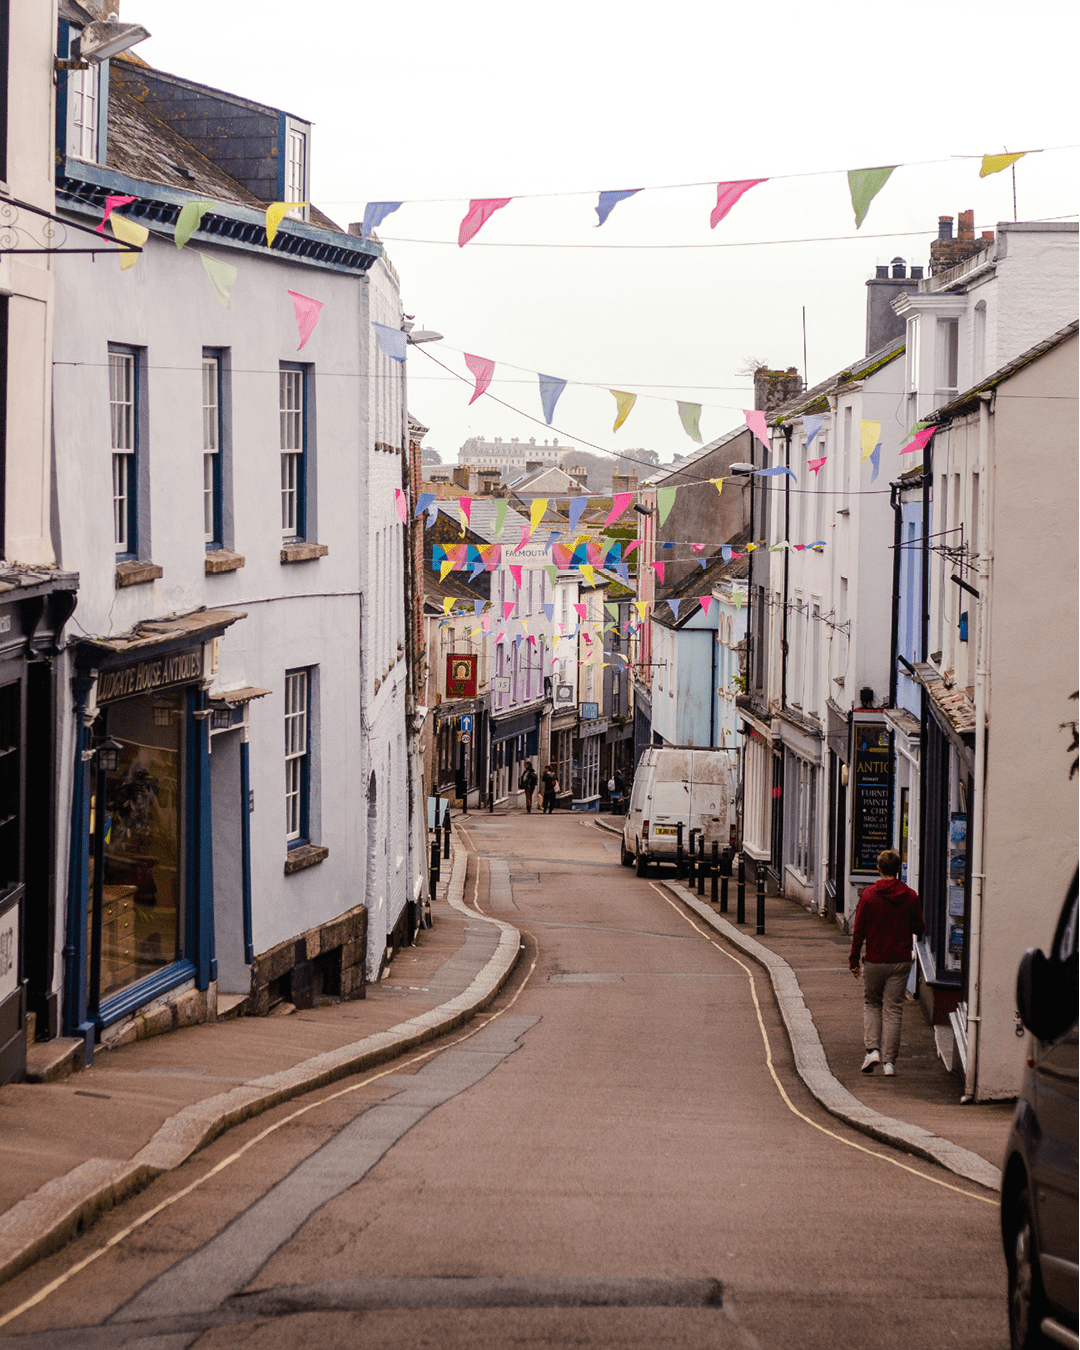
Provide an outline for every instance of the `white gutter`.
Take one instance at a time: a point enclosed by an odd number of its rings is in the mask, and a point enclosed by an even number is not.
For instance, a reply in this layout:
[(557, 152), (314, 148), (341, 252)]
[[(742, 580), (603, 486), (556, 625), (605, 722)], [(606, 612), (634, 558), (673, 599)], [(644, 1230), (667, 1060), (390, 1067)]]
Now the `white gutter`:
[(975, 698), (975, 763), (971, 820), (971, 891), (968, 945), (967, 1049), (964, 1096), (968, 1100), (975, 1099), (977, 1083), (981, 1026), (981, 973), (982, 915), (985, 875), (984, 840), (986, 733), (990, 687), (990, 619), (994, 466), (990, 451), (990, 414), (993, 395), (990, 391), (979, 391), (979, 496), (978, 509), (980, 552), (975, 564), (979, 595), (977, 603)]

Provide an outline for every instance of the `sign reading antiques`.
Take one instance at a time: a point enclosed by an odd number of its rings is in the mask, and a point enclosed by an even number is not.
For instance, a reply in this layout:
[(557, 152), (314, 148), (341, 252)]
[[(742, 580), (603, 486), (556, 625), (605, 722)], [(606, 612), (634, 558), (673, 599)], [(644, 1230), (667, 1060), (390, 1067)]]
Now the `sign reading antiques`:
[(455, 655), (451, 654), (447, 656), (446, 676), (446, 693), (448, 698), (477, 698), (477, 666), (478, 658), (476, 654)]
[(876, 872), (878, 854), (892, 846), (892, 752), (890, 732), (879, 724), (855, 724), (852, 862), (852, 870), (856, 872)]
[(203, 673), (203, 647), (201, 643), (191, 648), (160, 657), (140, 660), (131, 664), (101, 671), (98, 681), (97, 702), (101, 704), (191, 682), (201, 678)]

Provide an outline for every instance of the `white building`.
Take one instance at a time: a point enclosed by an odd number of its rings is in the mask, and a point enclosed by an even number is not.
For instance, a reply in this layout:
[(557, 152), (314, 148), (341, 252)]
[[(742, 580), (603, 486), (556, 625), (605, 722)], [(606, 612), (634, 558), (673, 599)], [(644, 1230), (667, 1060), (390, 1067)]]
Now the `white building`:
[[(424, 860), (408, 842), (405, 713), (403, 533), (392, 490), (403, 485), (402, 368), (374, 348), (371, 322), (401, 326), (396, 278), (376, 244), (342, 232), (313, 207), (283, 221), (272, 248), (267, 246), (266, 204), (305, 195), (311, 130), (288, 114), (116, 60), (98, 84), (99, 133), (63, 142), (56, 195), (65, 219), (97, 224), (106, 194), (132, 196), (119, 214), (151, 231), (133, 267), (58, 259), (55, 406), (56, 510), (64, 565), (80, 572), (79, 641), (64, 651), (62, 677), (73, 680), (77, 705), (59, 724), (62, 799), (71, 802), (70, 828), (60, 831), (58, 870), (69, 882), (55, 944), (74, 953), (65, 971), (64, 1020), (68, 1035), (128, 1039), (180, 1021), (213, 1016), (216, 1000), (228, 995), (260, 1013), (280, 999), (304, 1006), (320, 993), (354, 995), (381, 970), (388, 944), (401, 939)], [(244, 184), (168, 125), (203, 98), (220, 119), (233, 117), (293, 178)], [(184, 249), (172, 240), (179, 209), (190, 200), (210, 204)], [(322, 305), (311, 335), (301, 341), (296, 306)]]
[(499, 469), (504, 481), (524, 475), (530, 466), (541, 468), (560, 467), (564, 459), (574, 452), (574, 446), (560, 443), (556, 437), (549, 443), (546, 439), (539, 446), (534, 437), (525, 442), (515, 437), (508, 440), (496, 437), (491, 442), (479, 437), (472, 437), (464, 443), (458, 453), (458, 465), (479, 468)]

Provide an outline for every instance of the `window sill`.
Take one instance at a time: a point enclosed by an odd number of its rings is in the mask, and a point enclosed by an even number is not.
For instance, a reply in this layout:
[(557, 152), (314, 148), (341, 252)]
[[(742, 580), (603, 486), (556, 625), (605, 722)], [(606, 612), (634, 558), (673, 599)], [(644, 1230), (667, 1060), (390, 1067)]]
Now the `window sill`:
[(116, 565), (115, 580), (115, 585), (117, 589), (151, 582), (161, 578), (163, 574), (162, 567), (151, 562), (145, 562), (137, 560), (120, 562)]
[(245, 557), (226, 549), (214, 549), (207, 551), (205, 557), (205, 573), (209, 575), (235, 571), (245, 566)]
[(308, 844), (298, 846), (287, 853), (284, 864), (284, 874), (289, 875), (317, 865), (326, 859), (329, 854), (329, 849), (324, 846)]
[(328, 546), (320, 544), (303, 542), (297, 542), (284, 545), (280, 552), (280, 560), (282, 564), (302, 562), (319, 558), (328, 555)]

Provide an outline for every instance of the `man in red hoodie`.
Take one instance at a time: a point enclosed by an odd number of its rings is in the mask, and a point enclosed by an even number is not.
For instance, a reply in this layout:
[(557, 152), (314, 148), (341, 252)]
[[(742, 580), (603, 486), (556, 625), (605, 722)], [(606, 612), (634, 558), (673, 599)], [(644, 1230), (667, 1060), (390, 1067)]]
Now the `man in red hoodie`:
[(912, 959), (912, 938), (923, 936), (925, 924), (917, 894), (899, 880), (901, 861), (898, 853), (890, 849), (878, 855), (877, 868), (881, 879), (863, 889), (856, 911), (849, 963), (855, 977), (860, 975), (860, 954), (865, 942), (865, 958), (861, 964), (864, 987), (864, 1042), (866, 1053), (861, 1069), (870, 1074), (880, 1062), (885, 1076), (893, 1076), (900, 1043), (904, 996)]

